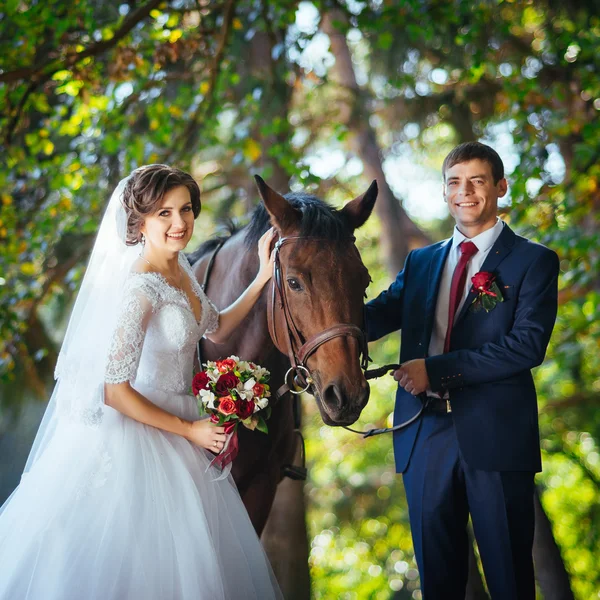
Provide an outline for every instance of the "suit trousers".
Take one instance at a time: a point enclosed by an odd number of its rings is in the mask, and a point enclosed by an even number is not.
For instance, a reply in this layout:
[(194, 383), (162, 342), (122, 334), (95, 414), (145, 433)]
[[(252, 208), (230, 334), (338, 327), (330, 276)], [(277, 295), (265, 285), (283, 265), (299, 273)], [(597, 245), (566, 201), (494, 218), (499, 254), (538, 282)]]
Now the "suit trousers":
[(484, 570), (486, 581), (492, 600), (535, 600), (535, 589), (532, 554), (534, 527), (534, 473), (527, 471), (496, 472), (474, 469), (465, 463), (460, 451), (451, 413), (424, 413), (410, 461), (403, 477), (409, 508), (409, 514), (415, 554), (421, 578), (421, 587), (424, 600), (464, 600), (468, 573), (468, 544), (467, 523), (470, 514)]

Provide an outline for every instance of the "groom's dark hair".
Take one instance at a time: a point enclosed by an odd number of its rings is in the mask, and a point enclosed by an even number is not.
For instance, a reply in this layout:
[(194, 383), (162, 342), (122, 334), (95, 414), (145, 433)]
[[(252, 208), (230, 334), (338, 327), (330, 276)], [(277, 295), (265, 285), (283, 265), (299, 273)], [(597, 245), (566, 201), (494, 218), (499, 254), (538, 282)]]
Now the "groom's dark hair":
[(127, 245), (135, 245), (141, 241), (141, 234), (140, 229), (144, 221), (145, 216), (151, 214), (157, 209), (166, 193), (175, 188), (182, 186), (188, 188), (192, 205), (192, 209), (195, 219), (201, 211), (200, 190), (198, 185), (191, 175), (179, 169), (161, 164), (153, 164), (135, 169), (126, 184), (123, 194), (123, 204), (127, 214)]
[(442, 168), (442, 174), (445, 181), (446, 170), (455, 165), (477, 159), (484, 161), (490, 164), (493, 178), (495, 186), (504, 176), (504, 165), (498, 153), (491, 147), (479, 142), (467, 142), (457, 146), (448, 154), (444, 160)]

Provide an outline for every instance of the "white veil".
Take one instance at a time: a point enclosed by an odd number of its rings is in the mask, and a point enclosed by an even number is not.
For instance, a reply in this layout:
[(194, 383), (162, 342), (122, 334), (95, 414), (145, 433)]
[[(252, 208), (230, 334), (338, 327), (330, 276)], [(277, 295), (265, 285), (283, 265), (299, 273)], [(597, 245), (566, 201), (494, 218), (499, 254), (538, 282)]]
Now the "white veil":
[(112, 195), (101, 223), (86, 272), (73, 308), (55, 370), (56, 384), (28, 458), (24, 473), (28, 472), (46, 447), (52, 437), (59, 419), (65, 418), (92, 427), (101, 426), (104, 410), (104, 374), (112, 337), (117, 324), (124, 286), (131, 268), (140, 252), (139, 246), (126, 246), (127, 220), (125, 209), (122, 202), (123, 192), (131, 175), (120, 181)]

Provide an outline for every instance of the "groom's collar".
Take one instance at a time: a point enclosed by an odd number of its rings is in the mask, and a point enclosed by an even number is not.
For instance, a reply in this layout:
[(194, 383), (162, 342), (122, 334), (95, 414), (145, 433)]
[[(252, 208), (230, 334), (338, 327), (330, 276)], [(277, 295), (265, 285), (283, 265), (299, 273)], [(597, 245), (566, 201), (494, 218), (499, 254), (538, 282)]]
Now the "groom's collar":
[(501, 234), (504, 228), (504, 222), (497, 218), (496, 222), (493, 227), (490, 228), (472, 238), (468, 238), (460, 232), (457, 226), (455, 226), (452, 241), (452, 246), (457, 248), (459, 244), (466, 240), (470, 241), (475, 244), (479, 252), (482, 253), (487, 252), (495, 243)]

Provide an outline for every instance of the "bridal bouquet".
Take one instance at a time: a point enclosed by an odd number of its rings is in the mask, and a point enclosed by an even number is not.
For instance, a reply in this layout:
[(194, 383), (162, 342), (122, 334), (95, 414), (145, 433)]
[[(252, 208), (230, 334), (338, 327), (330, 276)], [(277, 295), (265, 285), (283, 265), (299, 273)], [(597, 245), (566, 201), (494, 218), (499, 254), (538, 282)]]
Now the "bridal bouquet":
[(270, 375), (269, 371), (251, 362), (244, 361), (233, 355), (222, 360), (206, 362), (204, 370), (195, 375), (192, 382), (192, 391), (198, 402), (200, 416), (209, 415), (212, 422), (225, 428), (225, 432), (231, 435), (228, 442), (214, 462), (223, 467), (234, 459), (238, 449), (237, 438), (237, 428), (240, 423), (252, 430), (256, 429), (265, 433), (269, 432), (265, 421), (270, 417), (271, 409), (269, 404), (270, 390), (268, 383)]

